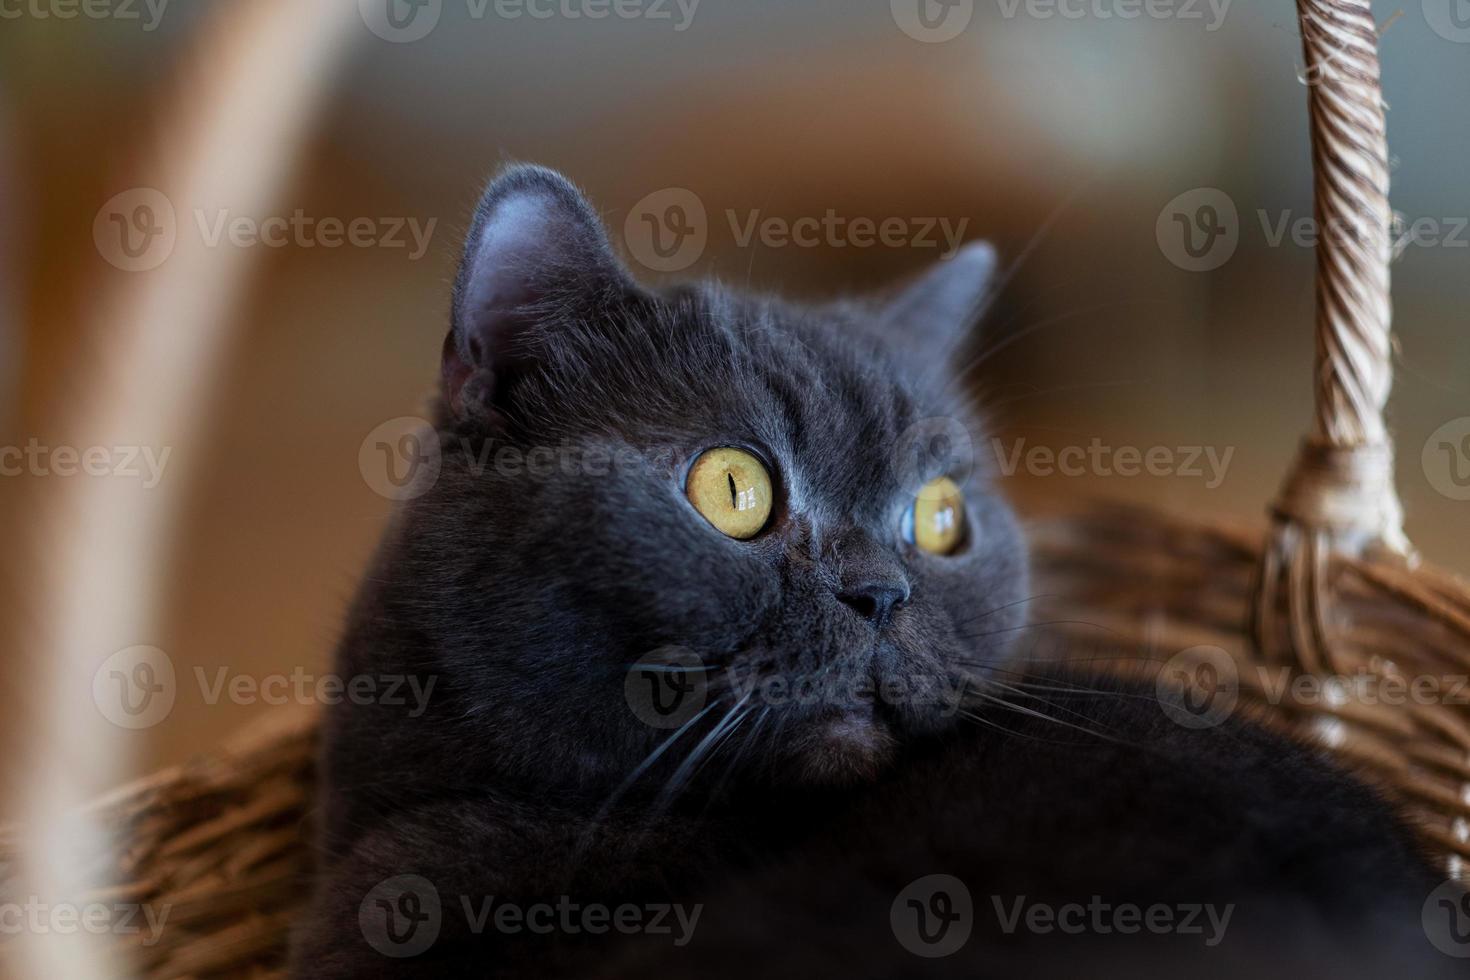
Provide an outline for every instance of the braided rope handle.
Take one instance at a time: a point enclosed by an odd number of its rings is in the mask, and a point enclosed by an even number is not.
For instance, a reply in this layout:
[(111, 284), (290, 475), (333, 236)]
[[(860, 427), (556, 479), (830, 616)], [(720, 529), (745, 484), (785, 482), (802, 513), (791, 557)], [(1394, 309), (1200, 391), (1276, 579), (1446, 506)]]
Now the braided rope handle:
[(1303, 668), (1316, 671), (1333, 662), (1328, 633), (1326, 566), (1332, 552), (1380, 552), (1409, 558), (1411, 549), (1402, 531), (1402, 510), (1393, 482), (1393, 446), (1383, 417), (1392, 382), (1390, 275), (1392, 215), (1388, 200), (1389, 170), (1375, 26), (1369, 0), (1298, 0), (1308, 88), (1317, 226), (1315, 408), (1312, 426), (1273, 506), (1274, 526), (1260, 572), (1254, 629), (1257, 643), (1267, 651), (1279, 633), (1276, 623), (1278, 596), (1284, 569), (1291, 644)]

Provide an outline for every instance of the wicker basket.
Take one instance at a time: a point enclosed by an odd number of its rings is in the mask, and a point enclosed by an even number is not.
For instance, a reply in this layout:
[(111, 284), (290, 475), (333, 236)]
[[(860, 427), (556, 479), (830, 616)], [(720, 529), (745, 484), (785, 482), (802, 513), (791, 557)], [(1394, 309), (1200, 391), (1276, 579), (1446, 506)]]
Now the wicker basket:
[[(1391, 385), (1387, 168), (1374, 24), (1368, 0), (1299, 0), (1309, 91), (1319, 227), (1330, 230), (1319, 244), (1315, 420), (1264, 530), (1177, 519), (1142, 510), (1098, 509), (1033, 528), (1038, 578), (1057, 604), (1044, 618), (1061, 622), (1061, 649), (1126, 666), (1151, 665), (1162, 690), (1190, 694), (1182, 709), (1209, 713), (1242, 701), (1282, 724), (1318, 737), (1405, 804), (1444, 859), (1446, 875), (1459, 876), (1470, 853), (1470, 711), (1455, 679), (1470, 675), (1470, 586), (1448, 574), (1418, 564), (1403, 536), (1383, 411)], [(116, 940), (142, 976), (269, 976), (283, 968), (287, 928), (309, 891), (315, 721), (309, 713), (286, 710), (216, 753), (129, 786), (94, 805), (103, 822), (119, 831), (126, 846), (96, 869), (99, 901), (147, 903), (171, 911), (156, 943), (134, 934)]]

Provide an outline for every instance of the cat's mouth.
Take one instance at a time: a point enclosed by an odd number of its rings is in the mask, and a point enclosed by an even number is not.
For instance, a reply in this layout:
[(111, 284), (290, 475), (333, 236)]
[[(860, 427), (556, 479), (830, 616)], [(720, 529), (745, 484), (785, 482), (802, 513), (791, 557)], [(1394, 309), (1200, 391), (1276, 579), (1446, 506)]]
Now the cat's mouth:
[(836, 653), (806, 649), (794, 656), (771, 653), (734, 659), (719, 672), (722, 680), (729, 685), (727, 697), (744, 709), (772, 719), (770, 730), (781, 732), (774, 748), (790, 778), (813, 785), (838, 785), (877, 779), (909, 738), (935, 732), (953, 719), (964, 686), (933, 654), (919, 655), (889, 640), (867, 637)]
[(799, 757), (805, 780), (819, 784), (841, 784), (871, 780), (877, 777), (896, 752), (898, 741), (889, 722), (885, 720), (875, 704), (871, 703), (845, 708), (815, 722), (807, 745)]

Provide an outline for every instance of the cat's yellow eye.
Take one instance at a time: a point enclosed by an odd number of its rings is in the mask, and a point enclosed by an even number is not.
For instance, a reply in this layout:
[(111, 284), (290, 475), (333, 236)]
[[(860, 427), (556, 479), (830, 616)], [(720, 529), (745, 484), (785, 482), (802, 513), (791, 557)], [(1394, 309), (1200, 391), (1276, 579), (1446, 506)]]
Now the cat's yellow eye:
[(963, 493), (954, 481), (946, 477), (939, 477), (924, 484), (903, 517), (902, 534), (905, 540), (923, 550), (938, 555), (946, 555), (955, 551), (963, 541), (965, 532), (964, 519), (965, 509)]
[(773, 493), (771, 478), (761, 461), (749, 452), (731, 447), (718, 447), (704, 451), (693, 464), (686, 481), (686, 495), (697, 511), (721, 532), (735, 539), (749, 539), (761, 531), (767, 523), (772, 509)]

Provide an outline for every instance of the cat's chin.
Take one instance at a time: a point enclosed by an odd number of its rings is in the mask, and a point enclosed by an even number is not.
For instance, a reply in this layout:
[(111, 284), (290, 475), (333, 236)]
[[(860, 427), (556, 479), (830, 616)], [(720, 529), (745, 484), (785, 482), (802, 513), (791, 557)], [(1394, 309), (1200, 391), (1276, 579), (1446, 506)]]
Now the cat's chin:
[(870, 781), (876, 778), (894, 757), (897, 741), (888, 724), (867, 708), (850, 710), (814, 723), (814, 729), (806, 739), (797, 760), (802, 781), (817, 785), (842, 785)]

